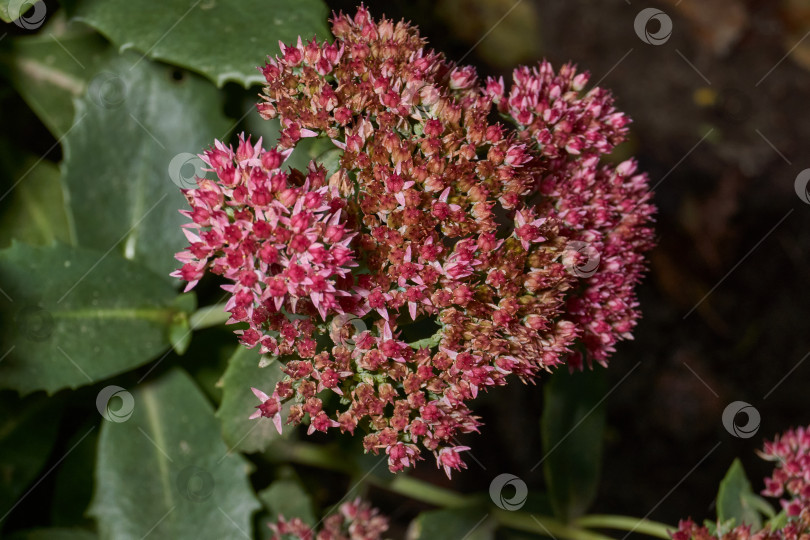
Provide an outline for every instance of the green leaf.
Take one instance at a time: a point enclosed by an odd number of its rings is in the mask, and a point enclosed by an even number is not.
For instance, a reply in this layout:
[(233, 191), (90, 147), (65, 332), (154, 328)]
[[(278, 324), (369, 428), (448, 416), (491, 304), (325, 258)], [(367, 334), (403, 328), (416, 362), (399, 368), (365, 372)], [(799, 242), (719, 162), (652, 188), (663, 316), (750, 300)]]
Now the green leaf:
[(736, 521), (733, 517), (724, 521), (718, 520), (715, 525), (708, 530), (712, 531), (712, 535), (721, 538), (726, 537), (737, 525)]
[(274, 481), (271, 486), (259, 493), (259, 497), (267, 509), (273, 522), (281, 515), (287, 519), (298, 518), (313, 527), (318, 521), (314, 513), (312, 499), (300, 483), (292, 479), (282, 479)]
[[(198, 77), (188, 74), (181, 80), (175, 80), (169, 68), (128, 55), (115, 59), (102, 67), (103, 75), (96, 77), (97, 84), (76, 102), (77, 123), (65, 137), (64, 182), (69, 193), (69, 206), (77, 244), (105, 251), (116, 247), (126, 258), (140, 261), (173, 283), (180, 283), (167, 275), (179, 266), (173, 256), (188, 244), (179, 226), (188, 221), (177, 212), (187, 204), (178, 187), (182, 183), (180, 176), (204, 176), (201, 159), (192, 157), (227, 133), (228, 125), (221, 113), (221, 96), (213, 86)], [(183, 159), (172, 161), (180, 154), (188, 156), (183, 168)]]
[(781, 529), (786, 525), (788, 521), (788, 517), (786, 511), (782, 510), (768, 521), (766, 525), (773, 531)]
[(297, 41), (299, 34), (306, 40), (316, 35), (321, 40), (330, 36), (326, 27), (327, 9), (322, 0), (243, 0), (239, 1), (205, 0), (194, 2), (187, 0), (144, 0), (137, 2), (126, 0), (85, 0), (77, 4), (73, 12), (77, 18), (93, 26), (121, 48), (132, 48), (152, 58), (187, 68), (202, 74), (221, 86), (227, 81), (236, 81), (247, 86), (264, 80), (256, 67), (264, 64), (267, 55), (279, 53), (278, 42), (290, 43)]
[(552, 505), (558, 518), (564, 521), (569, 521), (584, 514), (596, 496), (601, 469), (605, 420), (605, 410), (603, 403), (605, 392), (604, 370), (598, 368), (588, 371), (569, 373), (565, 370), (557, 370), (545, 387), (545, 402), (542, 416), (543, 468)]
[(64, 203), (59, 171), (57, 167), (48, 161), (35, 162), (31, 159), (19, 174), (18, 183), (11, 192), (12, 200), (0, 219), (0, 247), (8, 247), (14, 239), (30, 244), (44, 245), (51, 244), (56, 240), (66, 243), (70, 243), (68, 223)]
[(746, 497), (746, 501), (753, 508), (754, 508), (764, 516), (770, 519), (776, 517), (776, 513), (772, 505), (764, 498), (755, 493), (751, 496)]
[(719, 486), (717, 498), (717, 516), (720, 523), (733, 519), (736, 526), (744, 524), (752, 526), (753, 531), (759, 531), (762, 527), (761, 511), (773, 518), (774, 511), (766, 501), (754, 493), (739, 459), (735, 459)]
[(40, 528), (17, 532), (7, 539), (9, 540), (97, 540), (98, 536), (94, 532), (79, 528)]
[(494, 532), (496, 524), (487, 514), (485, 510), (472, 508), (461, 509), (439, 510), (424, 512), (412, 521), (407, 534), (408, 540), (430, 540), (434, 539), (453, 540), (491, 540), (495, 538)]
[(2, 392), (0, 396), (0, 450), (0, 519), (10, 514), (24, 492), (42, 469), (51, 453), (56, 438), (62, 411), (57, 402), (42, 395), (32, 396), (22, 399), (10, 392)]
[(175, 368), (158, 379), (133, 389), (134, 409), (131, 417), (122, 423), (104, 421), (99, 441), (95, 492), (90, 512), (97, 520), (102, 537), (123, 540), (145, 538), (241, 538), (251, 530), (251, 514), (260, 506), (247, 480), (251, 465), (240, 455), (230, 455), (219, 434), (219, 427), (209, 403), (185, 372)]
[(67, 23), (58, 15), (44, 27), (42, 32), (28, 36), (24, 36), (11, 40), (11, 53), (8, 57), (10, 79), (15, 88), (39, 118), (57, 139), (62, 137), (72, 126), (74, 119), (73, 100), (83, 95), (91, 85), (94, 89), (104, 82), (100, 79), (94, 80), (98, 67), (118, 54), (102, 37), (88, 27), (80, 23)]
[(169, 332), (169, 337), (170, 343), (174, 351), (179, 355), (185, 354), (191, 342), (191, 338), (192, 332), (187, 318), (182, 313), (178, 313), (170, 325)]
[[(261, 357), (257, 348), (249, 349), (239, 345), (231, 358), (222, 380), (223, 398), (217, 414), (221, 424), (223, 437), (230, 449), (248, 453), (264, 451), (271, 442), (280, 437), (271, 420), (264, 418), (249, 420), (250, 415), (256, 411), (256, 407), (260, 402), (250, 389), (254, 387), (271, 394), (277, 382), (284, 378), (279, 362), (275, 361), (264, 367), (259, 367)], [(284, 430), (285, 435), (292, 431), (291, 427)], [(281, 417), (286, 418), (284, 410)]]
[(5, 356), (0, 363), (0, 387), (13, 388), (24, 394), (41, 388), (51, 393), (65, 387), (73, 388), (94, 382), (131, 369), (148, 361), (168, 346), (167, 329), (175, 310), (170, 306), (176, 293), (169, 283), (138, 264), (123, 259), (115, 254), (58, 244), (46, 247), (35, 247), (15, 242), (11, 247), (0, 251), (0, 334)]

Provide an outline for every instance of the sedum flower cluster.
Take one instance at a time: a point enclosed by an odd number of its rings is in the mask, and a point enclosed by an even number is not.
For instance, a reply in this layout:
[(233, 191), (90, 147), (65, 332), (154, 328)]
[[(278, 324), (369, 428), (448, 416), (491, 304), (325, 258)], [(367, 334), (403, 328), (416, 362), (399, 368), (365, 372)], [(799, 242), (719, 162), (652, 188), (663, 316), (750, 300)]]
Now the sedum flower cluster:
[(802, 512), (810, 507), (810, 426), (786, 431), (774, 440), (765, 444), (762, 454), (762, 458), (778, 463), (773, 475), (765, 480), (766, 488), (762, 493), (767, 496), (781, 497), (780, 503), (788, 516), (799, 516)]
[[(510, 87), (501, 80), (480, 81), (472, 67), (455, 65), (428, 48), (416, 29), (405, 22), (375, 21), (362, 5), (354, 16), (336, 14), (331, 21), (335, 41), (289, 44), (262, 68), (266, 82), (258, 112), (282, 125), (278, 144), (269, 150), (241, 136), (236, 150), (219, 142), (201, 156), (217, 179), (200, 179), (198, 189), (186, 190), (189, 248), (176, 256), (184, 265), (173, 274), (194, 286), (208, 271), (228, 279), (230, 323), (242, 323), (241, 342), (281, 361), (286, 378), (274, 388), (252, 389), (261, 402), (254, 416), (270, 418), (281, 431), (282, 422), (309, 424), (309, 432), (336, 430), (362, 436), (366, 452), (385, 452), (391, 472), (412, 466), (427, 449), (447, 473), (464, 466), (457, 436), (478, 430), (480, 422), (468, 406), (481, 390), (506, 384), (510, 374), (530, 383), (541, 373), (565, 363), (576, 369), (594, 360), (604, 365), (618, 340), (630, 338), (638, 316), (634, 293), (653, 239), (649, 183), (632, 160), (615, 165), (600, 159), (624, 139), (629, 120), (614, 108), (611, 96), (599, 87), (585, 92), (588, 76), (567, 65), (556, 73), (547, 62), (515, 70)], [(313, 161), (305, 171), (290, 170), (283, 163), (303, 137), (329, 138), (341, 156), (332, 172)], [(282, 419), (282, 407), (290, 401), (289, 415)]]
[(761, 494), (771, 497), (779, 498), (786, 521), (780, 526), (767, 525), (759, 531), (752, 531), (749, 525), (741, 524), (719, 534), (713, 533), (705, 526), (699, 526), (690, 519), (680, 521), (678, 530), (673, 535), (673, 540), (706, 540), (720, 538), (726, 540), (810, 540), (810, 426), (787, 431), (776, 437), (774, 441), (766, 442), (763, 450), (760, 454), (764, 459), (775, 462), (776, 466), (771, 477), (765, 479), (765, 488)]
[(359, 499), (343, 503), (336, 512), (328, 516), (322, 520), (322, 525), (317, 531), (298, 518), (287, 520), (281, 515), (276, 522), (268, 524), (274, 534), (272, 538), (276, 540), (295, 538), (301, 540), (381, 540), (382, 536), (388, 529), (388, 520), (366, 502)]

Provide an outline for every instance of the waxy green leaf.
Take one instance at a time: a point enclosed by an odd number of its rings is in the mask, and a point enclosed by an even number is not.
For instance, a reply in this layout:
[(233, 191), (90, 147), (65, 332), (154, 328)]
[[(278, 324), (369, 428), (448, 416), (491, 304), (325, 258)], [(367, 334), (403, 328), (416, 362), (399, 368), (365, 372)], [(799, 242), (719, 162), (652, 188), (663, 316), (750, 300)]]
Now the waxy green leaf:
[(221, 113), (221, 97), (214, 87), (199, 77), (187, 74), (176, 80), (171, 69), (128, 54), (117, 58), (101, 67), (93, 85), (76, 104), (76, 124), (64, 138), (65, 152), (63, 179), (69, 194), (68, 203), (76, 241), (80, 245), (105, 251), (113, 249), (130, 259), (139, 261), (178, 286), (180, 282), (167, 275), (180, 265), (173, 256), (188, 244), (179, 226), (188, 221), (177, 210), (188, 207), (179, 186), (187, 187), (195, 176), (205, 176), (202, 160), (194, 156), (227, 134), (229, 125)]
[(123, 49), (132, 48), (149, 57), (187, 68), (202, 74), (221, 86), (228, 81), (235, 81), (247, 86), (264, 80), (256, 67), (265, 63), (267, 55), (279, 54), (278, 42), (295, 43), (299, 35), (306, 39), (317, 36), (320, 41), (330, 37), (326, 24), (328, 14), (326, 6), (322, 0), (243, 0), (238, 2), (225, 0), (142, 0), (138, 2), (127, 0), (84, 0), (75, 4), (71, 12), (80, 20), (90, 24)]
[(52, 393), (62, 388), (86, 385), (129, 370), (152, 359), (168, 346), (168, 327), (175, 310), (171, 305), (176, 295), (171, 285), (164, 279), (140, 265), (123, 259), (117, 254), (58, 244), (44, 247), (14, 243), (11, 247), (0, 251), (0, 309), (3, 358), (0, 362), (0, 387), (16, 389), (23, 394), (42, 389)]
[(158, 379), (131, 389), (133, 408), (131, 417), (122, 422), (104, 422), (100, 435), (96, 473), (96, 489), (90, 512), (97, 520), (102, 537), (122, 540), (146, 538), (231, 538), (250, 537), (251, 514), (260, 507), (248, 480), (250, 465), (242, 456), (230, 454), (220, 435), (219, 427), (210, 404), (185, 372), (175, 368)]
[(771, 519), (775, 516), (774, 510), (765, 499), (755, 494), (739, 459), (735, 459), (719, 486), (717, 498), (717, 514), (718, 522), (723, 523), (733, 519), (733, 526), (746, 525), (752, 526), (752, 531), (757, 531), (762, 528), (761, 512)]
[(112, 46), (89, 27), (80, 23), (67, 23), (57, 14), (39, 33), (11, 39), (11, 53), (8, 58), (11, 83), (56, 139), (60, 138), (72, 127), (75, 116), (73, 101), (86, 93), (89, 87), (95, 88), (104, 81), (93, 79), (98, 73), (98, 67), (118, 55)]
[(13, 239), (30, 244), (43, 245), (51, 244), (56, 240), (66, 243), (71, 243), (59, 169), (49, 161), (44, 160), (37, 162), (30, 160), (18, 173), (19, 177), (14, 180), (18, 183), (9, 194), (9, 205), (0, 218), (0, 246), (8, 247)]

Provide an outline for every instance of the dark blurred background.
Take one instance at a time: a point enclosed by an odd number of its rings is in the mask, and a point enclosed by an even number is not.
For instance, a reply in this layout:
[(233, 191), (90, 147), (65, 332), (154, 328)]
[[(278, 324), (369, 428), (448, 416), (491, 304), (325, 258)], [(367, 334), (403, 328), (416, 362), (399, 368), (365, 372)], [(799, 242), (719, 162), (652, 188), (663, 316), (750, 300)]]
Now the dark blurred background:
[[(650, 3), (637, 0), (421, 0), (410, 2), (366, 1), (372, 15), (407, 19), (418, 25), (432, 47), (444, 51), (451, 60), (475, 64), (481, 74), (509, 77), (513, 66), (546, 58), (557, 67), (570, 60), (591, 73), (591, 81), (614, 91), (618, 107), (633, 118), (631, 140), (616, 151), (621, 157), (636, 155), (655, 189), (658, 244), (639, 295), (643, 316), (632, 342), (622, 343), (610, 362), (607, 435), (602, 484), (593, 511), (645, 516), (672, 524), (689, 515), (699, 521), (714, 517), (713, 503), (719, 483), (735, 456), (740, 457), (756, 491), (771, 467), (754, 454), (763, 442), (788, 427), (809, 424), (810, 342), (807, 311), (810, 300), (806, 270), (810, 264), (810, 208), (795, 192), (796, 176), (810, 165), (806, 150), (810, 134), (810, 0), (670, 0)], [(518, 475), (534, 487), (542, 487), (541, 468), (529, 472), (541, 457), (539, 427), (543, 388), (516, 385), (494, 390), (478, 402), (485, 424), (481, 434), (466, 441), (472, 448), (469, 470), (453, 476), (454, 487), (486, 491), (491, 478), (505, 471)], [(761, 426), (751, 438), (735, 438), (722, 426), (721, 413), (733, 401), (749, 402), (760, 414)], [(661, 18), (647, 23), (648, 44), (637, 35), (634, 23), (641, 10), (653, 7), (673, 23), (668, 39)], [(436, 482), (447, 481), (427, 463), (416, 471)], [(330, 8), (352, 11), (356, 2), (330, 0)]]

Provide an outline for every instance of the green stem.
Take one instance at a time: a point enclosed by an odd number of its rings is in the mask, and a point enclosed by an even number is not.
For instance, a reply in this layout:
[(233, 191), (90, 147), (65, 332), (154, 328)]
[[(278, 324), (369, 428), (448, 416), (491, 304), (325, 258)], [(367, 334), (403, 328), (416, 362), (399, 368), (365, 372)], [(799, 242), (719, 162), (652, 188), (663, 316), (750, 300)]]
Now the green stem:
[(392, 481), (387, 481), (381, 478), (372, 476), (367, 477), (366, 481), (371, 484), (406, 497), (440, 507), (462, 507), (471, 504), (471, 498), (453, 491), (408, 476), (398, 475)]
[(668, 540), (672, 537), (670, 533), (677, 529), (676, 528), (665, 524), (644, 519), (641, 519), (629, 516), (607, 515), (599, 515), (595, 514), (581, 517), (575, 520), (574, 524), (580, 527), (588, 528), (607, 529), (614, 529), (634, 532)]
[(190, 329), (195, 330), (202, 329), (222, 325), (230, 318), (230, 313), (225, 310), (225, 304), (221, 303), (201, 308), (194, 312), (190, 318)]
[[(302, 442), (276, 441), (271, 446), (266, 454), (274, 461), (286, 461), (308, 466), (316, 467), (352, 475), (356, 475), (361, 473), (353, 463), (329, 447)], [(364, 478), (365, 482), (380, 488), (420, 501), (440, 507), (458, 507), (470, 504), (470, 498), (447, 489), (404, 475), (398, 475), (389, 479), (380, 476), (368, 475)]]
[(515, 512), (492, 508), (491, 512), (494, 518), (500, 525), (553, 538), (571, 540), (613, 540), (609, 537), (576, 527), (567, 525), (553, 518), (520, 512)]
[[(507, 511), (492, 507), (488, 510), (499, 525), (554, 538), (569, 540), (613, 540), (608, 536), (586, 529), (599, 528), (631, 531), (667, 540), (671, 538), (668, 532), (675, 529), (662, 523), (627, 516), (599, 515), (583, 516), (569, 525), (551, 517), (520, 512)], [(400, 495), (435, 506), (448, 508), (468, 506), (475, 503), (476, 498), (437, 486), (409, 476), (398, 475), (391, 480), (369, 474), (364, 477), (364, 482)], [(273, 461), (286, 461), (352, 475), (358, 475), (357, 467), (332, 448), (304, 442), (275, 441), (265, 455)]]
[(351, 461), (342, 458), (337, 452), (331, 451), (329, 447), (307, 443), (278, 440), (272, 443), (264, 456), (275, 462), (290, 462), (324, 469), (351, 475), (357, 472), (355, 467)]

